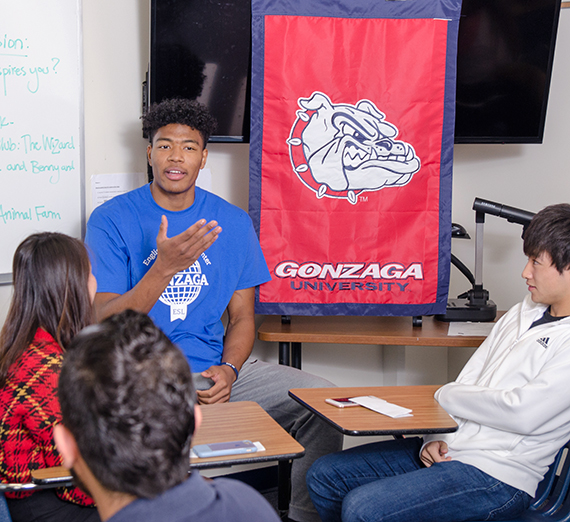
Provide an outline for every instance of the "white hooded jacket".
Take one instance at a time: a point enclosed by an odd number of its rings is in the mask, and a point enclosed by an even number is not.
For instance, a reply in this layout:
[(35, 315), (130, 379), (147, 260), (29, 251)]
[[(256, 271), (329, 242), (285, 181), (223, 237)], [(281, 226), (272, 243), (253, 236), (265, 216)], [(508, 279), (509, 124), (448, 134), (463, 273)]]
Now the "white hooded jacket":
[(537, 486), (558, 451), (570, 438), (570, 317), (529, 329), (532, 323), (542, 316), (547, 306), (533, 303), (528, 295), (525, 300), (511, 308), (497, 323), (488, 337), (470, 359), (455, 382), (447, 384), (436, 392), (435, 397), (444, 409), (455, 419), (459, 426), (457, 432), (445, 435), (429, 435), (424, 438), (424, 443), (443, 439), (448, 445), (448, 456), (455, 460), (472, 465), (503, 482), (534, 496)]

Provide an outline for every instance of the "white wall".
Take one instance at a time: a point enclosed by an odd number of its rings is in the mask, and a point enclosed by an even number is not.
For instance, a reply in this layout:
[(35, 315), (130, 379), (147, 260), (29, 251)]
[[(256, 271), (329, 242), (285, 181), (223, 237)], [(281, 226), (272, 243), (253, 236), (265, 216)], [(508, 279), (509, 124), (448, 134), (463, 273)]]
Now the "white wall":
[[(149, 11), (149, 0), (83, 0), (84, 33), (85, 117), (87, 211), (91, 212), (90, 177), (95, 174), (145, 171), (145, 144), (140, 131), (141, 84), (147, 68)], [(570, 81), (570, 9), (562, 9), (544, 140), (543, 145), (460, 145), (455, 147), (453, 202), (453, 221), (463, 224), (474, 239), (474, 213), (471, 209), (474, 198), (479, 197), (535, 212), (548, 204), (570, 200), (570, 180), (566, 160), (570, 137), (570, 100), (566, 94)], [(451, 349), (313, 345), (303, 350), (304, 369), (324, 376), (341, 385), (443, 382), (454, 375), (471, 351), (463, 349)], [(526, 288), (520, 276), (524, 261), (520, 238), (522, 227), (488, 215), (485, 230), (483, 283), (500, 309), (508, 308), (524, 296)], [(247, 209), (248, 187), (248, 146), (241, 144), (211, 144), (208, 163), (213, 175), (213, 191), (240, 207)], [(473, 269), (474, 241), (453, 240), (453, 252)], [(266, 360), (276, 361), (277, 347), (271, 343), (256, 342), (255, 355)], [(453, 268), (450, 297), (468, 289), (468, 281)], [(11, 286), (0, 286), (0, 321), (4, 319), (11, 293)]]

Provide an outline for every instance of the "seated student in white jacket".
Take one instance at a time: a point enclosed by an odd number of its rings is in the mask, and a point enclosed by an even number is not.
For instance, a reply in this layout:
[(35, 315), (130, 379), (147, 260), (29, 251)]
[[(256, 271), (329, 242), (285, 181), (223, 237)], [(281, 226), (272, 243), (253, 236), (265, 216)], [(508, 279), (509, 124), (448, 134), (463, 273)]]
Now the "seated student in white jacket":
[(455, 382), (447, 384), (436, 392), (436, 399), (456, 421), (459, 427), (455, 433), (373, 443), (323, 457), (314, 463), (307, 476), (309, 491), (322, 521), (457, 522), (472, 520), (510, 520), (528, 507), (539, 483), (560, 447), (570, 439), (570, 316), (570, 252), (570, 204), (548, 206), (533, 218), (524, 235), (524, 251), (529, 259), (522, 273), (530, 293), (524, 301), (514, 306), (499, 320), (489, 336), (469, 360)]

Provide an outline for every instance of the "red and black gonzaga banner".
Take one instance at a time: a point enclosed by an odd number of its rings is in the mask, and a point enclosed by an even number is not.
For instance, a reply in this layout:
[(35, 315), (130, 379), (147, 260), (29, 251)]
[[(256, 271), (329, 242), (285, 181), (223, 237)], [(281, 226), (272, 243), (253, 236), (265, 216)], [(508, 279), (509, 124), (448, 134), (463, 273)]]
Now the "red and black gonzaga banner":
[(261, 286), (255, 300), (258, 314), (339, 315), (427, 315), (446, 311), (450, 263), (452, 158), (455, 109), (455, 63), (460, 0), (416, 0), (337, 0), (325, 3), (318, 0), (252, 0), (252, 125), (250, 155), (250, 209), (273, 280)]

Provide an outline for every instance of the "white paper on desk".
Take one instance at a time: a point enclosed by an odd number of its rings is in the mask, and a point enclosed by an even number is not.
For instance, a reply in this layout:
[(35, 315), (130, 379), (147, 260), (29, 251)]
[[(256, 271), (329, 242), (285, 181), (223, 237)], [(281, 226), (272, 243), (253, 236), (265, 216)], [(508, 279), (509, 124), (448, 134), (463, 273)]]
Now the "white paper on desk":
[(482, 336), (487, 337), (496, 323), (490, 322), (450, 322), (448, 329), (448, 336)]
[(350, 401), (354, 402), (364, 407), (372, 410), (378, 413), (394, 418), (409, 417), (413, 416), (411, 409), (405, 408), (388, 402), (380, 398), (373, 396), (362, 396), (350, 398)]
[[(257, 447), (257, 452), (251, 453), (246, 454), (248, 455), (253, 455), (258, 452), (266, 451), (266, 448), (261, 444), (262, 443), (258, 441), (252, 443)], [(199, 458), (196, 453), (195, 453), (193, 448), (192, 447), (190, 454), (190, 458)], [(229, 456), (234, 456), (238, 457), (241, 455), (245, 455), (243, 454), (238, 454), (234, 455), (226, 455)]]

